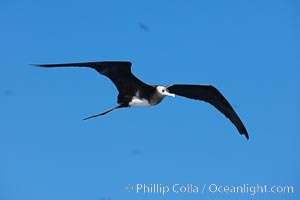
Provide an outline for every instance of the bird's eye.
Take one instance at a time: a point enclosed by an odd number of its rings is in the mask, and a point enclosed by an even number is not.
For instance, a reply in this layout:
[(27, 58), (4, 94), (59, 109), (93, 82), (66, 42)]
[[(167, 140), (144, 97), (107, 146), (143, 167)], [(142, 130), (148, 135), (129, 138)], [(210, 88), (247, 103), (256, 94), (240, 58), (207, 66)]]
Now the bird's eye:
[(162, 91), (163, 92), (165, 92), (164, 88)]

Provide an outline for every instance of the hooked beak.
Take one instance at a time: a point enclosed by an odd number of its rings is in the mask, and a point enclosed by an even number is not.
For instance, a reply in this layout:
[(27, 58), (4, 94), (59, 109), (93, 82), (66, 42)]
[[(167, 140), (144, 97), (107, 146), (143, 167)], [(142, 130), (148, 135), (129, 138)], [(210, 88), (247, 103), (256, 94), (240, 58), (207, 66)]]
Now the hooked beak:
[(167, 91), (166, 90), (164, 94), (167, 96), (175, 97), (176, 95), (172, 93), (170, 93)]

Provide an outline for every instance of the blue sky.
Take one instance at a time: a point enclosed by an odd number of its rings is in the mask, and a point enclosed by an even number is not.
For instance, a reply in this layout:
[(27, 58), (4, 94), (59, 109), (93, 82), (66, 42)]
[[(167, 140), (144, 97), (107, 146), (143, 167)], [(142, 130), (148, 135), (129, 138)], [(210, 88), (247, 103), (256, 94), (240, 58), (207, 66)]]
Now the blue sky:
[[(9, 200), (71, 199), (75, 200), (158, 199), (299, 199), (300, 178), (299, 135), (299, 72), (300, 56), (299, 3), (291, 0), (284, 1), (130, 1), (15, 1), (0, 1), (0, 19), (1, 25), (0, 50), (2, 66), (0, 70), (0, 199)], [(87, 121), (81, 119), (115, 106), (117, 91), (108, 79), (89, 69), (43, 69), (32, 67), (29, 63), (54, 63), (96, 61), (102, 60), (128, 60), (133, 62), (132, 71), (141, 79), (150, 84), (188, 83), (211, 84), (217, 87), (231, 103), (245, 124), (250, 135), (249, 141), (238, 134), (234, 126), (221, 114), (208, 104), (182, 98), (167, 98), (157, 107), (121, 109), (102, 117)], [(255, 195), (230, 193), (226, 194), (208, 191), (207, 187), (212, 184), (227, 186), (253, 185), (282, 186), (293, 186), (294, 193), (260, 193)], [(171, 192), (163, 196), (159, 193), (125, 192), (126, 185), (147, 184), (162, 184), (170, 187), (177, 183), (182, 185), (191, 184), (199, 187), (199, 193), (176, 194)], [(206, 190), (201, 192), (205, 184)]]

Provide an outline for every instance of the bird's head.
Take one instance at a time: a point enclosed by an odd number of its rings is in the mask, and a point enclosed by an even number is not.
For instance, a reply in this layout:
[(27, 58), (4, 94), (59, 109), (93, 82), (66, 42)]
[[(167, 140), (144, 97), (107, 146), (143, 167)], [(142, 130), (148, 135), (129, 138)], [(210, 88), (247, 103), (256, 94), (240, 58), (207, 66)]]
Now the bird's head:
[(168, 89), (166, 87), (162, 86), (157, 86), (156, 88), (157, 92), (164, 96), (168, 96), (175, 97), (175, 94), (169, 93)]

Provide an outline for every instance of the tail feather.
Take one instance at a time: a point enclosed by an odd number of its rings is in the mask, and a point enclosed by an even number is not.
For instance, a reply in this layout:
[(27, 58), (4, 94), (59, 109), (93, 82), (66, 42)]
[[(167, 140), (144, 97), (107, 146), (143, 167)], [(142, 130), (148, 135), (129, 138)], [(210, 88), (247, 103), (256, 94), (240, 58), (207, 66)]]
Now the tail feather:
[(93, 118), (104, 115), (114, 110), (125, 106), (119, 105), (106, 111), (99, 114), (94, 115), (83, 119), (83, 120), (87, 120)]

